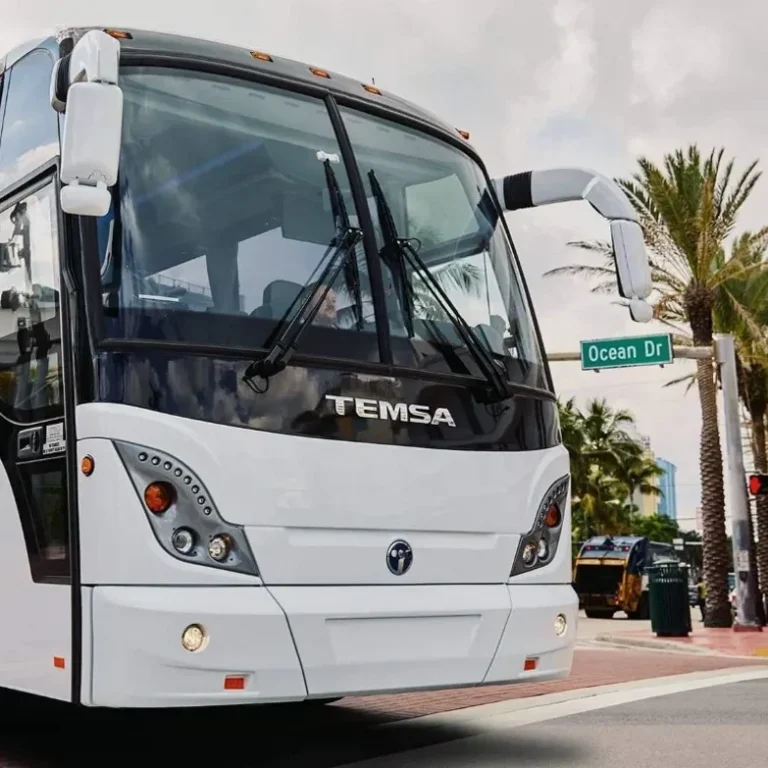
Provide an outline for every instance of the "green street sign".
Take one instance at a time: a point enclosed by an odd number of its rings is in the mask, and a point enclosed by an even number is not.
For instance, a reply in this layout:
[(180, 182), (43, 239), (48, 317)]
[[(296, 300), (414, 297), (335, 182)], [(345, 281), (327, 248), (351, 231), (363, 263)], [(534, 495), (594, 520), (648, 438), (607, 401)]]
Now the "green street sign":
[(666, 365), (673, 362), (673, 350), (671, 334), (655, 334), (646, 336), (591, 340), (581, 342), (581, 360), (582, 370), (599, 370), (626, 367)]

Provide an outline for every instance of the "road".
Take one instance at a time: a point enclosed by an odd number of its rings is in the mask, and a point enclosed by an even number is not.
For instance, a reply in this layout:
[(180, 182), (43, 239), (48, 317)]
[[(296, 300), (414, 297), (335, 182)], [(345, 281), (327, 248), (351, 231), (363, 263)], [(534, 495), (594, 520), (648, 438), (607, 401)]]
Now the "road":
[[(371, 768), (454, 765), (562, 765), (599, 767), (607, 764), (602, 753), (613, 740), (610, 766), (657, 764), (649, 755), (675, 741), (674, 731), (684, 734), (685, 754), (696, 744), (707, 743), (706, 757), (719, 754), (720, 763), (737, 728), (730, 713), (738, 696), (722, 699), (727, 686), (712, 687), (725, 674), (762, 675), (764, 680), (744, 686), (746, 707), (768, 723), (768, 667), (761, 662), (652, 651), (583, 648), (577, 651), (572, 678), (567, 681), (416, 694), (350, 699), (325, 707), (283, 706), (182, 711), (79, 711), (10, 695), (0, 702), (0, 768), (57, 768), (61, 766), (112, 765), (121, 760), (134, 765), (214, 759), (232, 768), (309, 766), (320, 768), (360, 763)], [(636, 713), (630, 703), (644, 696), (676, 693), (681, 682), (706, 687), (659, 709), (664, 698), (646, 699)], [(675, 760), (675, 768), (707, 768), (708, 763)], [(740, 768), (766, 764), (764, 748), (760, 763), (734, 760)], [(708, 728), (725, 728), (717, 741)], [(541, 754), (542, 763), (526, 762), (532, 754)], [(694, 739), (689, 729), (698, 723), (701, 727)]]
[[(636, 768), (640, 765), (686, 768), (718, 768), (730, 764), (744, 768), (765, 768), (768, 749), (768, 669), (763, 669), (761, 678), (730, 682), (740, 675), (698, 677), (644, 689), (631, 685), (617, 691), (524, 708), (486, 710), (440, 721), (444, 743), (353, 764), (362, 768), (423, 768), (427, 766), (489, 768), (518, 765), (532, 768), (566, 765), (570, 768)], [(427, 730), (429, 724), (410, 724), (414, 730)], [(756, 676), (754, 669), (742, 677)]]

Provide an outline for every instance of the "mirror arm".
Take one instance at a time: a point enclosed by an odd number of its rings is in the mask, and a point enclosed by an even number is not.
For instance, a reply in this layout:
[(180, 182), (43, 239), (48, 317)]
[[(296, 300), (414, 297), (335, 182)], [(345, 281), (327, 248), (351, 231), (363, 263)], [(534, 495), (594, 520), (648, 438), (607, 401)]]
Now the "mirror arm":
[(631, 318), (638, 322), (648, 322), (653, 316), (652, 309), (645, 300), (653, 290), (652, 282), (638, 215), (624, 192), (613, 180), (590, 170), (575, 168), (562, 168), (519, 173), (495, 179), (493, 186), (502, 209), (508, 212), (572, 201), (586, 201), (604, 218), (610, 222), (612, 243), (617, 267), (616, 271), (620, 294), (628, 300)]
[(51, 82), (51, 104), (56, 111), (64, 112), (66, 108), (67, 92), (72, 84), (83, 82), (117, 86), (118, 82), (120, 47), (119, 41), (101, 30), (90, 30), (80, 39), (69, 54), (64, 56), (56, 62)]
[(610, 221), (624, 220), (639, 223), (637, 213), (623, 192), (615, 182), (593, 171), (575, 168), (562, 168), (520, 173), (494, 180), (494, 188), (505, 212), (565, 202), (586, 200), (604, 218)]

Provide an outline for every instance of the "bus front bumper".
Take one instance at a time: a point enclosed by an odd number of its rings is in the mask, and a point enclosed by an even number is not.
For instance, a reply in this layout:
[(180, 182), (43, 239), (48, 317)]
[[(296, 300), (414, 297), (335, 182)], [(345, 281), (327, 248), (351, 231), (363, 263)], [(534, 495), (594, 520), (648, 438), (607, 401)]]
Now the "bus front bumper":
[[(576, 634), (578, 599), (570, 584), (556, 585), (466, 585), (381, 587), (165, 587), (95, 586), (84, 591), (84, 631), (82, 700), (86, 705), (114, 707), (175, 707), (286, 701), (555, 679), (569, 675)], [(201, 650), (189, 651), (182, 646), (182, 636), (189, 625), (200, 625), (206, 637)]]

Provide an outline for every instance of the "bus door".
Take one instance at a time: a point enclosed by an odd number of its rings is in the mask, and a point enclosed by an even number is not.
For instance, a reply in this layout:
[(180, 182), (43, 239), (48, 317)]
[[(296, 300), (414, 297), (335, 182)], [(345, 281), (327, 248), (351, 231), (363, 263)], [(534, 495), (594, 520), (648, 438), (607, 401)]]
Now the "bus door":
[(53, 176), (0, 203), (0, 461), (0, 539), (4, 544), (0, 567), (0, 685), (67, 700), (70, 696), (71, 602), (68, 527), (66, 423), (64, 413), (62, 332), (56, 191)]
[(4, 550), (0, 561), (0, 685), (65, 700), (71, 700), (72, 591), (70, 584), (67, 427), (64, 411), (64, 362), (60, 291), (59, 212), (56, 172), (59, 152), (59, 115), (51, 108), (50, 87), (55, 54), (41, 47), (26, 54), (2, 74), (0, 112), (0, 384), (0, 538)]

